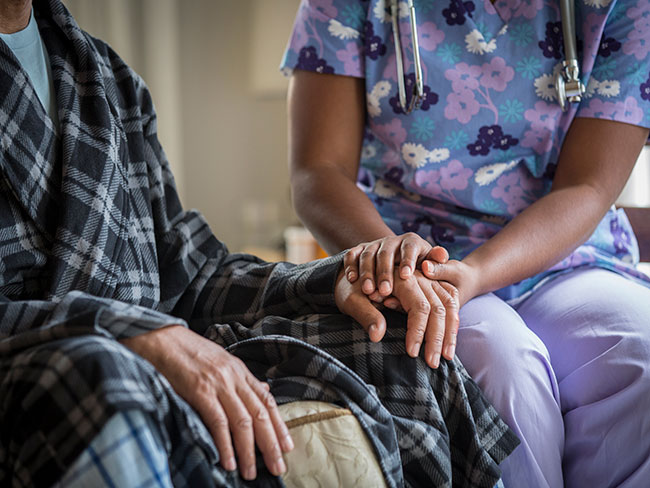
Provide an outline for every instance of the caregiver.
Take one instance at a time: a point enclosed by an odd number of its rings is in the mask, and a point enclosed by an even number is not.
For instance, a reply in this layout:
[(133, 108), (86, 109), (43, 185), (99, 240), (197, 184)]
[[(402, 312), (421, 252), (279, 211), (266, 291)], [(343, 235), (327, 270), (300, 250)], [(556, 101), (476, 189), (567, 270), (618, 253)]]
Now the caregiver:
[[(425, 360), (433, 368), (456, 353), (522, 443), (502, 465), (505, 486), (642, 486), (650, 475), (650, 279), (635, 269), (639, 249), (625, 213), (613, 207), (648, 136), (650, 104), (650, 3), (646, 0), (584, 0), (575, 3), (578, 61), (586, 92), (563, 112), (554, 84), (565, 53), (559, 0), (415, 1), (417, 17), (404, 2), (344, 0), (302, 0), (283, 66), (292, 73), (289, 95), (291, 184), (296, 211), (324, 248), (331, 253), (355, 246), (347, 260), (350, 281), (361, 279), (364, 291), (379, 300), (392, 294), (392, 264), (400, 262), (402, 277), (417, 272), (424, 296), (438, 316), (423, 335)], [(419, 344), (406, 346), (410, 355), (419, 354)], [(422, 85), (418, 93), (418, 57), (421, 63)], [(384, 303), (395, 308), (399, 303), (392, 297)], [(414, 43), (413, 24), (419, 33)]]

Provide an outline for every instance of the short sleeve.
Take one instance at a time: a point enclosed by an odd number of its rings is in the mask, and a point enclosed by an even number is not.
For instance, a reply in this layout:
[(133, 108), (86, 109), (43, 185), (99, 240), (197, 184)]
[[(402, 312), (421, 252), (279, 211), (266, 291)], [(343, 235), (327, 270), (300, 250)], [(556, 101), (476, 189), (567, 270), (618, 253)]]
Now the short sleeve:
[[(593, 68), (588, 77), (586, 94), (578, 109), (577, 116), (612, 120), (650, 128), (650, 0), (613, 0), (617, 3), (611, 7), (607, 16), (600, 14), (597, 8), (586, 15), (584, 26), (585, 55), (594, 57)], [(589, 33), (599, 31), (598, 25), (605, 21), (601, 36), (590, 38)]]
[(295, 21), (291, 36), (280, 67), (288, 75), (294, 68), (322, 73), (337, 74), (356, 77), (365, 77), (364, 48), (364, 37), (363, 32), (367, 19), (367, 2), (356, 0), (302, 0)]

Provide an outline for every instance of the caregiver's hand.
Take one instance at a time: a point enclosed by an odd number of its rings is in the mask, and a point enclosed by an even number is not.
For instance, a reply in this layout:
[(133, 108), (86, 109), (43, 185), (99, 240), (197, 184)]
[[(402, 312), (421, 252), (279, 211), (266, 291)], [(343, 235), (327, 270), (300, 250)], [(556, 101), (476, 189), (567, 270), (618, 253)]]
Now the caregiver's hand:
[(447, 251), (438, 245), (434, 247), (428, 242), (415, 233), (410, 232), (397, 236), (389, 236), (369, 242), (359, 244), (346, 252), (344, 259), (344, 266), (347, 279), (352, 283), (359, 279), (365, 294), (371, 295), (376, 291), (383, 297), (389, 296), (393, 289), (393, 271), (395, 266), (399, 265), (399, 276), (407, 279), (424, 259), (445, 263), (449, 257)]
[[(451, 284), (428, 279), (418, 270), (406, 278), (399, 277), (398, 270), (394, 268), (393, 293), (387, 300), (392, 302), (391, 308), (401, 307), (407, 314), (406, 352), (412, 357), (418, 357), (423, 341), (425, 344), (424, 359), (431, 368), (438, 368), (441, 354), (447, 359), (452, 360), (455, 352), (458, 324), (458, 302), (457, 291)], [(385, 318), (368, 296), (361, 289), (360, 280), (350, 283), (342, 271), (338, 278), (335, 290), (335, 300), (339, 309), (359, 322), (368, 333), (371, 340), (378, 343), (383, 337), (386, 330), (386, 322)]]
[(450, 260), (445, 263), (438, 263), (426, 260), (421, 263), (422, 273), (429, 279), (447, 282), (453, 285), (458, 291), (458, 304), (459, 308), (476, 296), (482, 293), (480, 281), (481, 274), (476, 267), (468, 264), (463, 261), (454, 260)]
[(282, 451), (287, 452), (294, 447), (286, 425), (281, 418), (274, 399), (267, 384), (256, 379), (242, 361), (215, 343), (182, 326), (171, 326), (119, 341), (150, 362), (165, 376), (177, 393), (196, 410), (211, 433), (219, 452), (222, 465), (226, 470), (235, 470), (237, 466), (234, 455), (236, 451), (241, 476), (248, 481), (256, 478), (255, 443), (259, 447), (267, 467), (272, 474), (279, 475), (287, 470), (282, 457)]

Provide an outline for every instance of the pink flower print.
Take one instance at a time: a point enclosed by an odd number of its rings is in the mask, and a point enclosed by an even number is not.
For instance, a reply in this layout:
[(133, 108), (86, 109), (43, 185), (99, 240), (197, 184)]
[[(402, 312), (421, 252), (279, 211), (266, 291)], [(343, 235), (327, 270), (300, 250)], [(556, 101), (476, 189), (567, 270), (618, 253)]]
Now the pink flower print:
[[(497, 0), (494, 4), (493, 9), (498, 12), (500, 16), (505, 22), (509, 21), (512, 17), (515, 11), (516, 7), (520, 4), (520, 0)], [(493, 6), (489, 0), (485, 0), (485, 4), (490, 3), (490, 6)]]
[(422, 49), (429, 51), (435, 50), (440, 43), (444, 40), (445, 35), (443, 31), (438, 29), (436, 25), (432, 22), (426, 22), (418, 27), (419, 44)]
[(456, 65), (454, 69), (449, 69), (445, 71), (445, 77), (452, 82), (452, 90), (455, 92), (461, 92), (467, 90), (476, 90), (479, 86), (478, 78), (481, 74), (481, 67), (474, 65), (471, 66), (466, 63), (462, 62)]
[(363, 68), (360, 68), (360, 54), (358, 45), (353, 42), (348, 42), (346, 45), (346, 49), (337, 51), (336, 53), (337, 59), (344, 63), (344, 73), (351, 75), (358, 74), (363, 72)]
[[(492, 15), (497, 14), (497, 10), (495, 8), (494, 4), (489, 0), (483, 0), (485, 10), (486, 10), (488, 14)], [(508, 19), (503, 19), (506, 20)]]
[(516, 17), (522, 16), (528, 19), (532, 19), (536, 16), (538, 12), (544, 8), (545, 0), (522, 0), (514, 15)]
[(488, 225), (483, 222), (475, 222), (471, 227), (469, 231), (469, 237), (470, 241), (474, 244), (482, 244), (497, 233), (497, 229), (494, 224)]
[(416, 184), (420, 189), (420, 193), (439, 200), (442, 194), (442, 189), (439, 183), (441, 177), (440, 170), (416, 170), (414, 178)]
[(393, 118), (388, 124), (377, 124), (372, 127), (373, 133), (379, 137), (385, 144), (399, 152), (402, 145), (405, 142), (407, 134), (399, 118)]
[(528, 205), (525, 198), (524, 199), (525, 192), (521, 185), (519, 174), (515, 171), (502, 175), (497, 181), (497, 186), (492, 190), (491, 195), (492, 197), (500, 199), (505, 202), (507, 206), (507, 210), (510, 215), (516, 215)]
[(473, 169), (465, 168), (461, 162), (457, 160), (452, 160), (447, 166), (440, 169), (441, 179), (440, 184), (443, 189), (448, 191), (465, 189), (468, 185), (468, 181), (473, 173)]
[(553, 136), (556, 122), (561, 110), (558, 105), (551, 105), (539, 100), (535, 105), (535, 109), (529, 109), (525, 111), (524, 116), (527, 120), (531, 122), (531, 129), (524, 132), (524, 138), (520, 144), (524, 147), (529, 147), (539, 154), (544, 154), (552, 148), (553, 144)]
[(507, 83), (513, 79), (514, 75), (514, 69), (506, 65), (505, 59), (497, 56), (492, 59), (489, 63), (484, 63), (481, 68), (482, 74), (479, 80), (481, 85), (487, 88), (492, 88), (497, 91), (502, 92), (506, 89)]
[(634, 97), (628, 96), (623, 102), (608, 102), (595, 98), (591, 100), (588, 106), (580, 111), (580, 116), (599, 118), (603, 118), (633, 124), (638, 124), (643, 118), (643, 110), (638, 106), (637, 101)]
[(623, 53), (630, 55), (634, 55), (638, 61), (645, 59), (650, 51), (650, 0), (639, 0), (635, 7), (628, 9), (626, 13), (627, 17), (634, 20), (634, 28), (628, 33), (627, 40), (623, 45)]
[(478, 102), (475, 98), (473, 92), (469, 90), (464, 90), (460, 92), (453, 92), (447, 95), (447, 104), (444, 111), (445, 117), (450, 120), (454, 120), (455, 119), (464, 124), (468, 123), (474, 115), (475, 115), (479, 112), (480, 106)]

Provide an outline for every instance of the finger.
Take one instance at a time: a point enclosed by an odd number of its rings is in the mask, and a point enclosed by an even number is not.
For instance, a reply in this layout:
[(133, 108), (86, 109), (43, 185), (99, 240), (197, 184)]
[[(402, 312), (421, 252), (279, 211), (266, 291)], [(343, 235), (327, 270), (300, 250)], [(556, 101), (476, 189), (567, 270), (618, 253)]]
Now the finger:
[(391, 296), (391, 297), (386, 298), (383, 303), (384, 306), (392, 310), (400, 311), (404, 311), (399, 300), (395, 297)]
[(395, 256), (398, 249), (399, 242), (394, 239), (390, 240), (384, 240), (381, 244), (377, 252), (376, 259), (376, 274), (379, 292), (384, 297), (391, 294), (393, 286), (393, 280), (395, 261)]
[(346, 277), (350, 283), (354, 283), (357, 279), (359, 275), (358, 260), (360, 255), (363, 250), (363, 246), (355, 246), (347, 251), (344, 257), (344, 265), (345, 273)]
[(459, 294), (457, 288), (446, 282), (437, 282), (439, 286), (446, 290), (448, 294), (448, 303), (443, 302), (447, 311), (446, 316), (446, 321), (445, 336), (443, 348), (443, 355), (447, 360), (452, 360), (454, 356), (457, 342), (457, 337), (459, 326)]
[[(253, 429), (255, 442), (259, 448), (268, 469), (273, 475), (278, 476), (282, 474), (286, 471), (286, 466), (282, 457), (282, 452), (279, 439), (272, 421), (269, 410), (264, 402), (263, 403), (256, 391), (262, 391), (252, 387), (250, 383), (257, 381), (249, 374), (251, 377), (248, 381), (238, 384), (237, 391), (240, 397), (253, 421)], [(271, 404), (275, 406), (275, 401)]]
[(292, 438), (286, 425), (280, 414), (277, 404), (272, 393), (270, 393), (270, 387), (267, 383), (258, 381), (252, 374), (248, 374), (248, 381), (249, 383), (269, 412), (270, 418), (279, 441), (280, 441), (280, 446), (283, 452), (289, 452), (294, 448), (294, 444)]
[(257, 473), (255, 459), (255, 435), (253, 425), (253, 418), (248, 409), (238, 394), (232, 389), (224, 389), (220, 391), (218, 399), (222, 404), (227, 415), (235, 450), (237, 454), (240, 475), (246, 480), (252, 480), (256, 478)]
[(412, 357), (418, 357), (427, 326), (429, 314), (431, 309), (429, 301), (414, 276), (406, 280), (400, 279), (396, 281), (395, 289), (394, 293), (399, 300), (407, 315), (406, 351)]
[(228, 471), (233, 471), (237, 468), (229, 426), (228, 418), (222, 406), (219, 401), (211, 396), (210, 398), (198, 402), (196, 407), (198, 412), (211, 434), (219, 453), (220, 461), (224, 469)]
[(341, 309), (342, 312), (350, 316), (360, 324), (369, 335), (371, 341), (378, 342), (383, 338), (386, 328), (386, 323), (383, 315), (364, 294), (354, 293), (346, 300)]
[(367, 295), (371, 294), (375, 289), (375, 271), (376, 255), (379, 245), (375, 243), (373, 244), (367, 245), (361, 253), (359, 259), (359, 269), (362, 291)]
[(447, 251), (444, 247), (436, 246), (431, 248), (425, 257), (425, 259), (433, 261), (439, 263), (446, 263), (449, 259), (449, 255)]
[(435, 369), (439, 366), (445, 334), (445, 322), (446, 310), (438, 293), (447, 294), (446, 290), (441, 287), (437, 287), (437, 282), (432, 282), (423, 277), (422, 285), (423, 291), (431, 306), (431, 310), (428, 319), (427, 327), (425, 335), (425, 352), (424, 357), (426, 362), (430, 367)]
[(452, 266), (449, 265), (452, 263), (438, 263), (427, 260), (421, 264), (422, 272), (427, 278), (434, 280), (443, 281), (447, 281), (454, 283), (455, 274)]
[(400, 248), (400, 276), (405, 279), (411, 276), (417, 265), (418, 260), (428, 254), (431, 248), (430, 244), (419, 236), (415, 234), (412, 236), (408, 235), (402, 242)]

